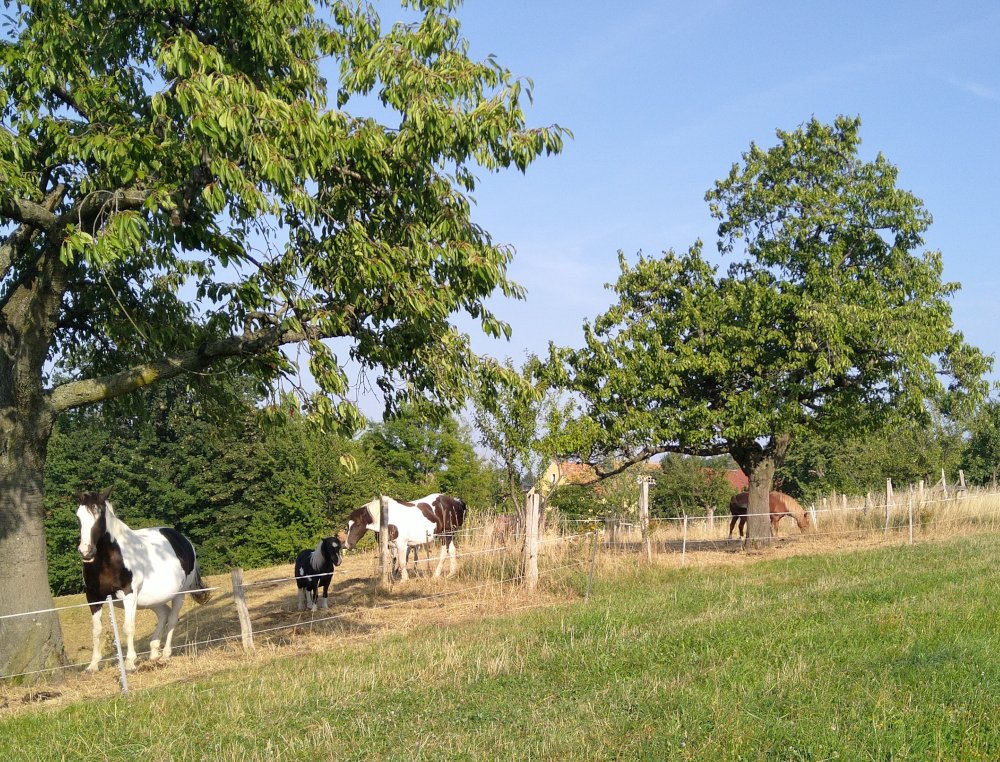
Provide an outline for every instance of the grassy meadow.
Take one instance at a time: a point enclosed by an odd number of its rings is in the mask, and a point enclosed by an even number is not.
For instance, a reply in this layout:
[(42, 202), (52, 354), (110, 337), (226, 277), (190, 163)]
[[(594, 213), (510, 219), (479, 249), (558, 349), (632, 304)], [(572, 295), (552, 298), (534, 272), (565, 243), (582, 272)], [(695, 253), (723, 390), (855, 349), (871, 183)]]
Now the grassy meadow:
[[(530, 598), (488, 617), (472, 616), (427, 626), (415, 620), (407, 630), (323, 638), (319, 649), (291, 656), (233, 656), (231, 665), (201, 676), (196, 668), (172, 683), (133, 692), (133, 696), (83, 700), (67, 705), (0, 713), (0, 740), (10, 759), (215, 760), (531, 759), (910, 760), (1000, 758), (1000, 728), (995, 718), (1000, 685), (996, 535), (991, 533), (924, 543), (821, 555), (761, 556), (742, 563), (680, 568), (648, 567), (631, 561), (603, 567), (590, 601), (579, 600), (586, 577), (577, 569), (560, 582), (571, 602), (534, 607)], [(98, 676), (113, 681), (113, 669)]]

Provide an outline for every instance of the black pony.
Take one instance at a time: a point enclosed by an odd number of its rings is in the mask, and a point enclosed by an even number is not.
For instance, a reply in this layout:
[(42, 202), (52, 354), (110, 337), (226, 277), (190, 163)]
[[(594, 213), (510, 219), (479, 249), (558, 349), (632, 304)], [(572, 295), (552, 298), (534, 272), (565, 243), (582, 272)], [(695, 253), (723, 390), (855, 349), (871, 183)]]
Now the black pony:
[(298, 554), (295, 565), (295, 574), (298, 591), (298, 610), (302, 611), (307, 607), (316, 612), (319, 586), (323, 588), (322, 608), (328, 608), (328, 590), (335, 567), (341, 563), (342, 543), (337, 537), (328, 537), (321, 540), (315, 550), (305, 549)]

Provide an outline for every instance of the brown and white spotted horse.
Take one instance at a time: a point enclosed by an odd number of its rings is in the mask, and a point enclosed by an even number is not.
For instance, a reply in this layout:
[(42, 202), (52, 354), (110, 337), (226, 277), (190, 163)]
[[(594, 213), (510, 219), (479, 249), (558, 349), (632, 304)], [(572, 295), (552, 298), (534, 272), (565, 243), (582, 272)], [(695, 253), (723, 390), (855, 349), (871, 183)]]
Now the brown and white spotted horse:
[[(467, 511), (467, 505), (459, 498), (438, 493), (432, 494), (411, 502), (399, 501), (388, 497), (389, 543), (401, 570), (401, 581), (409, 580), (406, 565), (407, 549), (424, 546), (437, 539), (441, 548), (440, 555), (433, 577), (440, 575), (446, 553), (449, 559), (449, 575), (457, 571), (457, 549), (455, 537), (463, 522)], [(380, 498), (376, 498), (353, 512), (348, 516), (346, 549), (352, 549), (367, 531), (379, 532)]]
[[(809, 520), (807, 514), (798, 502), (790, 496), (780, 492), (769, 492), (769, 510), (772, 536), (776, 536), (779, 521), (785, 516), (790, 516), (796, 523), (801, 532), (805, 533), (809, 526)], [(732, 515), (729, 532), (731, 538), (735, 525), (739, 522), (739, 536), (743, 538), (749, 507), (749, 494), (746, 490), (733, 496), (730, 502), (730, 510)]]
[[(157, 616), (157, 624), (150, 641), (150, 660), (168, 660), (171, 655), (173, 634), (187, 591), (203, 589), (194, 547), (186, 537), (174, 529), (164, 527), (133, 530), (117, 517), (108, 498), (110, 490), (99, 492), (77, 493), (78, 503), (77, 515), (81, 530), (79, 550), (82, 558), (87, 601), (91, 604), (93, 644), (92, 659), (86, 671), (97, 671), (100, 660), (103, 605), (109, 594), (124, 607), (124, 630), (127, 643), (126, 669), (134, 670), (137, 656), (134, 645), (136, 608), (152, 608)], [(206, 591), (191, 594), (198, 603), (206, 602), (210, 595)], [(165, 628), (166, 636), (161, 648), (161, 637)]]

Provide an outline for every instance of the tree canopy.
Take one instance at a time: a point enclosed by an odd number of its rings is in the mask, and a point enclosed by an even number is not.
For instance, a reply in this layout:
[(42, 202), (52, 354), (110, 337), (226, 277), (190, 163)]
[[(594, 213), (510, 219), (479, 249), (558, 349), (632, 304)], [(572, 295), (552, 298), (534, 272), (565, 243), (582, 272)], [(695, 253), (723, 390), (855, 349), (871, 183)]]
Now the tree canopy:
[(766, 534), (766, 493), (791, 441), (806, 432), (862, 432), (893, 418), (927, 416), (926, 400), (964, 393), (977, 397), (986, 392), (982, 376), (990, 363), (952, 327), (949, 299), (959, 284), (943, 282), (941, 253), (919, 250), (931, 217), (917, 197), (896, 187), (897, 171), (881, 154), (867, 162), (860, 157), (860, 120), (841, 117), (829, 126), (814, 119), (792, 131), (777, 131), (778, 144), (766, 149), (754, 144), (706, 196), (718, 226), (720, 254), (735, 258), (723, 274), (704, 257), (700, 242), (682, 255), (669, 250), (661, 257), (640, 256), (634, 266), (619, 253), (621, 274), (613, 287), (618, 302), (585, 328), (585, 346), (580, 349), (552, 349), (553, 371), (559, 382), (582, 395), (588, 406), (576, 442), (582, 456), (594, 463), (615, 456), (620, 468), (663, 451), (703, 455), (730, 453), (751, 479), (751, 512), (761, 514), (753, 536)]
[[(371, 4), (352, 0), (249, 0), (236, 6), (175, 0), (46, 0), (14, 4), (0, 52), (0, 453), (0, 601), (18, 610), (49, 608), (43, 535), (42, 476), (48, 439), (58, 413), (110, 399), (185, 373), (210, 386), (215, 375), (242, 374), (256, 379), (262, 393), (284, 378), (301, 396), (304, 412), (345, 433), (364, 426), (344, 369), (349, 360), (371, 377), (391, 413), (412, 399), (455, 408), (463, 398), (478, 361), (450, 316), (463, 311), (494, 337), (510, 331), (485, 303), (494, 293), (520, 298), (524, 291), (506, 276), (513, 249), (496, 243), (470, 216), (478, 171), (523, 170), (540, 155), (561, 151), (564, 129), (528, 127), (522, 104), (531, 87), (492, 58), (473, 60), (456, 15), (456, 0), (414, 0), (404, 3), (404, 20), (385, 29)], [(0, 621), (0, 671), (32, 670), (61, 652), (55, 618), (29, 644), (16, 620)], [(280, 346), (296, 344), (317, 390), (311, 393)]]

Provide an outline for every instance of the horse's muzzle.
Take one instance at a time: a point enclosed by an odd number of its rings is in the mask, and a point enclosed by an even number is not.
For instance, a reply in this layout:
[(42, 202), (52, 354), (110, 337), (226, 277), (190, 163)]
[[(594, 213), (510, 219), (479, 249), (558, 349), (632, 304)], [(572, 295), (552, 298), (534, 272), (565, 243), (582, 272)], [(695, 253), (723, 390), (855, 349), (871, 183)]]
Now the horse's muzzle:
[(79, 550), (83, 563), (90, 563), (94, 561), (96, 557), (96, 550), (92, 548), (85, 549), (81, 548)]

